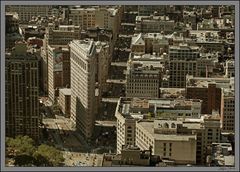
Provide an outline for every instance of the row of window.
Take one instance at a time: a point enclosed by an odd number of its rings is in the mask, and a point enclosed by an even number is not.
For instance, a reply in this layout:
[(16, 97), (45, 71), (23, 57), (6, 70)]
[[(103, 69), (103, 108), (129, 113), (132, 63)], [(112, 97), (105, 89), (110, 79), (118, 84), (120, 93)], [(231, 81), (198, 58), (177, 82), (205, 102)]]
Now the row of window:
[[(157, 83), (160, 81), (157, 79), (150, 79), (152, 80), (146, 79), (135, 79), (135, 77), (133, 78), (132, 79), (130, 75), (130, 81), (128, 82), (133, 82), (135, 86), (136, 85), (143, 85), (145, 83), (149, 83), (149, 84), (153, 83)], [(139, 83), (141, 84), (136, 84)]]
[(87, 69), (87, 65), (82, 59), (75, 55), (75, 53), (71, 53), (71, 57), (73, 61), (74, 60), (77, 64), (81, 66), (82, 69), (86, 70)]

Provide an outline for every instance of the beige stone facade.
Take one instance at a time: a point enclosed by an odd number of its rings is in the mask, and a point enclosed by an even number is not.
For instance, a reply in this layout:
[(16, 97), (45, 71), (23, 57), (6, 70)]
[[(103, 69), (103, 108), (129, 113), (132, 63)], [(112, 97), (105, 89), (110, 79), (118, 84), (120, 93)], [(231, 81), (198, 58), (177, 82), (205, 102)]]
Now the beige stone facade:
[(73, 40), (70, 44), (70, 48), (71, 70), (71, 110), (71, 119), (73, 123), (76, 127), (86, 138), (92, 137), (95, 120), (95, 106), (96, 102), (95, 98), (96, 68), (96, 46), (94, 42), (90, 40)]
[[(149, 148), (149, 146), (153, 146), (153, 153), (154, 155), (158, 155), (162, 158), (167, 158), (174, 161), (177, 164), (196, 164), (196, 139), (197, 141), (196, 135), (185, 135), (177, 134), (177, 126), (176, 122), (172, 122), (161, 120), (155, 120), (154, 122), (152, 121), (140, 121), (136, 123), (136, 145), (142, 150)], [(164, 124), (168, 126), (165, 128)], [(164, 132), (162, 131), (160, 130), (164, 130)]]
[(6, 11), (11, 12), (17, 12), (19, 16), (19, 20), (22, 22), (26, 23), (30, 21), (34, 15), (36, 17), (38, 16), (45, 17), (51, 14), (51, 8), (53, 8), (49, 5), (10, 5), (6, 7)]

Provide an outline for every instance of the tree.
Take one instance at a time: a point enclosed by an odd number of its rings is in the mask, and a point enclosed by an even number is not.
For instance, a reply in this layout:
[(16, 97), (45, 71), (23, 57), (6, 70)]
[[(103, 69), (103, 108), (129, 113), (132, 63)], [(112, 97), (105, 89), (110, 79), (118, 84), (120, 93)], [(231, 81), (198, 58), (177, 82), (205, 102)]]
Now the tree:
[(28, 136), (18, 136), (14, 139), (12, 138), (8, 138), (7, 137), (6, 142), (7, 155), (11, 155), (18, 156), (23, 154), (26, 155), (32, 155), (35, 150), (34, 143), (33, 139), (32, 139)]
[(61, 152), (53, 147), (43, 144), (39, 146), (37, 150), (34, 154), (34, 156), (38, 163), (41, 164), (48, 166), (58, 166), (62, 164), (64, 160), (62, 152)]
[(47, 159), (40, 154), (36, 152), (35, 152), (33, 156), (34, 156), (35, 160), (35, 162), (34, 162), (36, 166), (51, 166), (51, 165)]
[(64, 160), (62, 152), (61, 152), (55, 148), (54, 147), (43, 144), (37, 147), (37, 149), (34, 145), (34, 142), (30, 137), (26, 136), (18, 136), (14, 139), (15, 138), (6, 138), (6, 157), (13, 158), (15, 166), (60, 166), (63, 162)]

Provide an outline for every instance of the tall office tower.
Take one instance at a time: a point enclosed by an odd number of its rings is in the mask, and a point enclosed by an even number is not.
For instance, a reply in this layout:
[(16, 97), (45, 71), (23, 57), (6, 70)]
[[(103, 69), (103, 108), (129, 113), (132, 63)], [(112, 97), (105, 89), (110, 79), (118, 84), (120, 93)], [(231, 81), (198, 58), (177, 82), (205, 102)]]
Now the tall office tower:
[(140, 56), (133, 56), (133, 58), (129, 60), (127, 65), (126, 80), (126, 96), (129, 97), (147, 97), (156, 98), (160, 97), (161, 73), (162, 74), (163, 67), (160, 63), (159, 57), (153, 60), (150, 58), (153, 56), (142, 55), (142, 60), (136, 58)]
[(113, 7), (95, 6), (97, 7), (85, 8), (81, 8), (75, 7), (70, 9), (69, 14), (69, 19), (71, 20), (72, 24), (80, 26), (81, 28), (85, 30), (89, 28), (99, 27), (100, 28), (111, 29), (113, 32), (113, 39), (115, 40), (119, 30), (121, 18), (121, 15), (122, 7), (119, 6)]
[(10, 6), (6, 6), (6, 11), (9, 12), (14, 12), (18, 13), (20, 22), (23, 23), (27, 23), (31, 20), (33, 16), (38, 17), (36, 16), (44, 17), (49, 16), (51, 13), (51, 8), (53, 8), (49, 5), (8, 5)]
[(11, 13), (7, 12), (5, 16), (6, 22), (5, 28), (6, 38), (6, 43), (5, 41), (6, 45), (5, 46), (10, 49), (14, 47), (15, 46), (15, 42), (18, 41), (24, 40), (23, 39), (23, 35), (21, 35), (19, 25), (19, 19), (18, 14), (13, 12)]
[(222, 106), (222, 112), (221, 116), (222, 126), (222, 131), (227, 132), (235, 132), (235, 100), (234, 90), (227, 89), (223, 89)]
[(169, 62), (170, 68), (169, 72), (170, 76), (169, 86), (172, 88), (184, 88), (186, 84), (186, 76), (187, 74), (191, 75), (196, 76), (197, 66), (197, 60), (199, 57), (199, 48), (194, 46), (189, 46), (186, 44), (181, 44), (178, 46), (170, 46), (169, 49)]
[(91, 40), (73, 40), (70, 44), (70, 50), (71, 72), (71, 89), (72, 93), (71, 98), (71, 115), (70, 117), (73, 123), (76, 127), (86, 138), (90, 138), (92, 136), (93, 132), (94, 125), (95, 119), (95, 94), (96, 68), (96, 47), (95, 43)]
[(20, 135), (27, 135), (31, 137), (35, 140), (39, 140), (39, 127), (40, 121), (38, 96), (39, 92), (39, 88), (38, 81), (39, 83), (38, 74), (38, 61), (37, 57), (33, 54), (27, 52), (27, 47), (26, 43), (18, 42), (15, 47), (14, 51), (6, 54), (6, 108), (6, 136), (13, 137)]
[(48, 48), (48, 95), (52, 102), (53, 101), (54, 102), (56, 97), (59, 95), (59, 88), (71, 87), (70, 86), (70, 55), (69, 48), (66, 46), (49, 45)]

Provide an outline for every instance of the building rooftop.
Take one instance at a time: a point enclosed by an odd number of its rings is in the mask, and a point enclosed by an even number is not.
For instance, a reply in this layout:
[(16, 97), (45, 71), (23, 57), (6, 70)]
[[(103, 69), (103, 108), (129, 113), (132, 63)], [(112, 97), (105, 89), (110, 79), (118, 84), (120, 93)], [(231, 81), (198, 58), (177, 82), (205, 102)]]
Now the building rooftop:
[(224, 156), (224, 165), (227, 166), (234, 166), (235, 162), (234, 164), (235, 159), (236, 158), (232, 155), (228, 156)]
[(88, 56), (92, 56), (96, 50), (96, 46), (93, 40), (87, 39), (83, 40), (75, 40), (71, 41), (70, 46), (73, 45), (80, 50), (85, 54)]
[(179, 50), (199, 50), (199, 47), (197, 46), (191, 46), (187, 44), (181, 43), (177, 46), (174, 45), (170, 46), (169, 47), (170, 50), (176, 50), (174, 49)]
[(152, 121), (146, 122), (148, 121), (138, 121), (138, 123), (137, 124), (144, 128), (148, 133), (150, 135), (156, 140), (165, 141), (163, 140), (172, 141), (189, 141), (191, 139), (195, 140), (197, 139), (195, 135), (190, 135), (174, 134), (159, 134), (154, 132), (154, 122)]
[(233, 79), (229, 78), (222, 77), (214, 78), (197, 77), (194, 77), (190, 75), (188, 75), (186, 79), (186, 86), (189, 87), (194, 87), (207, 88), (209, 84), (216, 84), (216, 87), (219, 88), (232, 88), (234, 85)]
[(235, 61), (231, 59), (232, 60), (226, 60), (226, 65), (233, 66), (234, 66), (235, 62)]
[(144, 66), (144, 64), (148, 65), (152, 65), (156, 67), (158, 66), (159, 67), (164, 67), (160, 64), (164, 64), (168, 59), (168, 55), (165, 53), (164, 53), (160, 56), (155, 53), (151, 54), (144, 54), (140, 55), (132, 53), (130, 53), (129, 56), (129, 61), (128, 61), (129, 63), (134, 62), (141, 62)]
[(212, 147), (213, 153), (212, 151), (213, 155), (212, 153), (213, 159), (214, 161), (213, 162), (217, 164), (219, 166), (234, 166), (234, 155), (232, 155), (232, 145), (229, 143), (212, 143)]
[(58, 49), (62, 51), (67, 51), (68, 53), (69, 50), (68, 45), (47, 45), (51, 48), (54, 49)]
[(234, 97), (235, 95), (235, 94), (234, 90), (230, 89), (223, 89), (224, 97)]
[(14, 12), (6, 12), (5, 14), (6, 18), (11, 18), (11, 19), (16, 21), (20, 19), (19, 18), (18, 13)]
[(168, 39), (171, 38), (171, 35), (164, 35), (161, 33), (148, 33), (142, 34), (144, 33), (140, 33), (138, 34), (134, 34), (133, 38), (132, 36), (132, 40), (131, 44), (136, 45), (145, 45), (145, 43), (144, 39), (148, 39), (147, 38), (156, 40), (161, 43), (164, 44), (168, 44)]
[(133, 69), (132, 68), (131, 73), (136, 75), (140, 77), (149, 77), (149, 75), (155, 77), (157, 77), (159, 73), (159, 70), (152, 68), (154, 69), (152, 69), (148, 67), (138, 67)]
[(85, 8), (75, 6), (75, 7), (70, 9), (70, 11), (87, 11), (85, 12), (89, 11), (93, 11), (92, 12), (105, 10), (109, 12), (110, 14), (114, 16), (115, 15), (117, 14), (118, 10), (118, 8), (117, 7), (113, 8), (115, 7), (102, 7), (98, 6)]
[(79, 29), (80, 27), (81, 26), (69, 25), (59, 25), (58, 27), (59, 31), (71, 31), (75, 29)]
[(201, 30), (190, 30), (190, 36), (191, 38), (195, 38), (197, 42), (215, 42), (215, 43), (217, 42), (222, 43), (222, 41), (219, 36), (218, 33), (219, 35), (219, 31), (215, 31)]
[(139, 118), (141, 119), (145, 117), (149, 116), (149, 113), (154, 114), (155, 117), (152, 118), (158, 117), (161, 111), (160, 109), (164, 110), (167, 114), (167, 110), (179, 110), (179, 112), (187, 110), (191, 110), (195, 105), (201, 106), (202, 100), (196, 99), (181, 99), (161, 98), (156, 99), (138, 98), (120, 98), (119, 106), (117, 106), (119, 113), (123, 115), (126, 118)]
[(143, 34), (141, 33), (137, 34), (136, 36), (136, 34), (132, 37), (132, 41), (131, 44), (136, 45), (145, 45), (145, 43), (143, 39)]
[(161, 97), (164, 98), (178, 97), (181, 98), (179, 97), (184, 97), (185, 95), (185, 88), (180, 89), (182, 88), (160, 88), (161, 92), (160, 90), (161, 94)]
[(169, 17), (167, 16), (156, 16), (150, 15), (152, 16), (136, 16), (136, 22), (145, 21), (161, 21), (174, 22), (174, 20), (169, 20)]
[(163, 66), (164, 60), (164, 58), (159, 56), (147, 54), (142, 55), (130, 54), (129, 60), (127, 64), (127, 72), (133, 72), (137, 73), (137, 72), (141, 73), (152, 74), (157, 74), (164, 69), (164, 64)]

